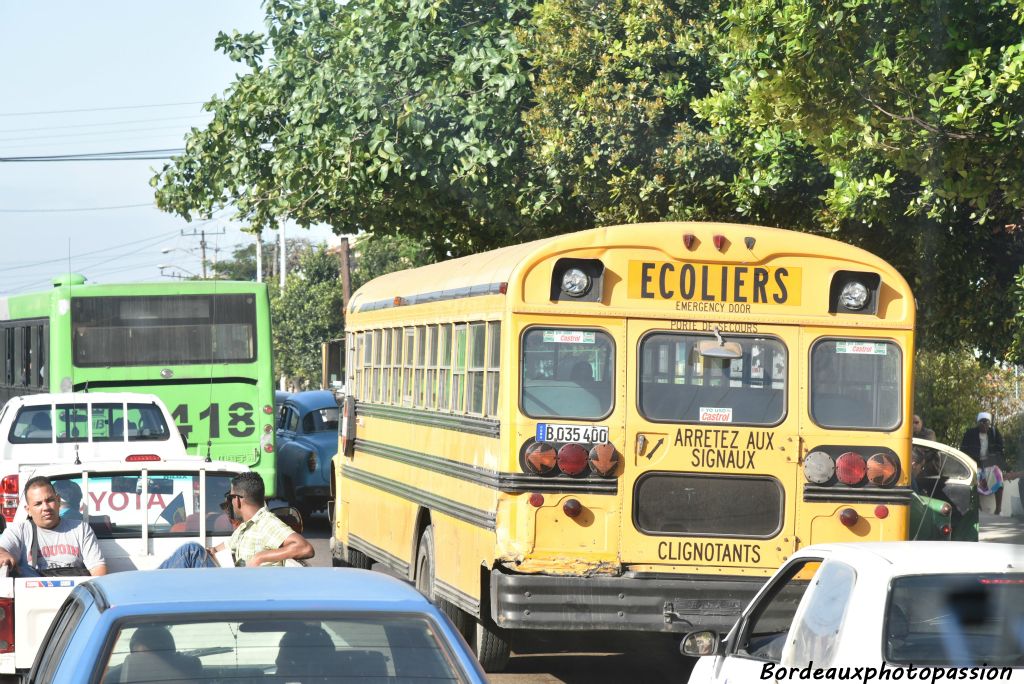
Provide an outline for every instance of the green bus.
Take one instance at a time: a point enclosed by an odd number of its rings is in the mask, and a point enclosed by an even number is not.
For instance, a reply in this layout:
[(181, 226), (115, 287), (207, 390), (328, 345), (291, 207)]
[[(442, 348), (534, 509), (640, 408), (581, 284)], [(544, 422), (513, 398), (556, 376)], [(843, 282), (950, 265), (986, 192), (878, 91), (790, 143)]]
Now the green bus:
[(65, 274), (54, 279), (54, 288), (46, 292), (0, 297), (0, 406), (15, 395), (39, 392), (125, 391), (155, 393), (166, 403), (186, 441), (189, 454), (245, 463), (262, 475), (270, 497), (275, 489), (274, 399), (269, 300), (265, 284), (211, 280), (167, 283), (88, 284), (80, 274)]

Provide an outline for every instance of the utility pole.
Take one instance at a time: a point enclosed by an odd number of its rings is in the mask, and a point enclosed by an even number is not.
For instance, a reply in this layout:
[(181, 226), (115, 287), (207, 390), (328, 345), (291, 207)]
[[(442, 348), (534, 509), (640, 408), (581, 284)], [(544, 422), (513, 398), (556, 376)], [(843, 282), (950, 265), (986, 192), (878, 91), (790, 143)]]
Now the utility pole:
[(279, 283), (282, 293), (285, 287), (286, 273), (286, 233), (285, 224), (283, 223), (279, 227), (280, 239), (280, 256)]
[(256, 233), (256, 283), (262, 282), (263, 278), (263, 255), (262, 234), (261, 230)]
[[(200, 237), (201, 261), (201, 269), (202, 279), (207, 279), (207, 271), (206, 248), (207, 244), (206, 239), (207, 234), (205, 230), (196, 231), (194, 228), (191, 233), (186, 233), (183, 229), (180, 234), (184, 237)], [(226, 229), (222, 228), (220, 232), (209, 233), (211, 236), (222, 235), (226, 234)]]

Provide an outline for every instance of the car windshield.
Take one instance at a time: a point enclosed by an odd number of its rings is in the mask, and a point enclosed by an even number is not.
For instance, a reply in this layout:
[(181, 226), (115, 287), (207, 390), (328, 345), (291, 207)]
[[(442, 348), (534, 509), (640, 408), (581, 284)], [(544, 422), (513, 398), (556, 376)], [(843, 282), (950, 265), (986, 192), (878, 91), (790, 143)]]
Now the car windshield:
[(895, 578), (892, 583), (884, 633), (885, 660), (891, 663), (1008, 666), (1024, 664), (1024, 574), (931, 574)]
[(376, 615), (364, 612), (359, 614), (305, 615), (301, 618), (279, 618), (267, 613), (254, 616), (221, 616), (177, 621), (164, 618), (152, 623), (135, 621), (122, 625), (104, 661), (102, 683), (177, 681), (206, 682), (222, 681), (321, 682), (391, 681), (440, 683), (464, 681), (448, 648), (431, 619), (418, 614)]

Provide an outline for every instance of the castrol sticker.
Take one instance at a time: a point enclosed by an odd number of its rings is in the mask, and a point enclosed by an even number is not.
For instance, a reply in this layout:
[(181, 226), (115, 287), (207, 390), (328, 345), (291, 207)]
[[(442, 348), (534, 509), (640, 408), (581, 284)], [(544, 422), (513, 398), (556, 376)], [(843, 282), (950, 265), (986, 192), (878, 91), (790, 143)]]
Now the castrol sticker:
[(701, 407), (699, 413), (699, 418), (700, 422), (711, 423), (732, 423), (732, 408)]
[(594, 332), (580, 331), (554, 330), (545, 330), (543, 333), (543, 340), (545, 343), (576, 344), (594, 344), (596, 337)]
[(887, 346), (885, 343), (865, 342), (841, 341), (836, 343), (836, 353), (842, 354), (887, 355)]

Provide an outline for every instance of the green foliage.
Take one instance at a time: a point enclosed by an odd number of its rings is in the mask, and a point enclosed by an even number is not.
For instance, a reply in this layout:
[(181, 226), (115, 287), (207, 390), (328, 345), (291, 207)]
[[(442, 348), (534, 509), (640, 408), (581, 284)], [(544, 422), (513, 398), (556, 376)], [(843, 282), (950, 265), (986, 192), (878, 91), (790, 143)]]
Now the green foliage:
[[(721, 81), (715, 92), (693, 105), (710, 126), (713, 137), (733, 150), (741, 170), (730, 182), (730, 192), (757, 217), (752, 197), (768, 197), (787, 210), (795, 199), (807, 202), (811, 222), (796, 227), (825, 233), (870, 249), (892, 262), (911, 283), (919, 302), (921, 344), (930, 349), (960, 348), (966, 341), (991, 359), (1005, 355), (1011, 338), (1010, 322), (1021, 304), (1009, 296), (1015, 274), (1024, 260), (1024, 232), (1018, 224), (1024, 203), (1024, 96), (1019, 87), (1024, 76), (1024, 44), (1019, 3), (1000, 0), (941, 2), (914, 0), (811, 2), (807, 0), (740, 0), (726, 14), (730, 29), (715, 46)], [(822, 189), (800, 196), (788, 191), (785, 182), (797, 166)]]
[(342, 336), (342, 291), (338, 276), (338, 261), (336, 256), (327, 252), (323, 245), (305, 252), (298, 269), (288, 274), (283, 292), (277, 285), (271, 285), (271, 304), (275, 373), (287, 376), (302, 387), (318, 387), (321, 379), (321, 342)]
[[(232, 258), (220, 261), (211, 265), (211, 270), (215, 277), (231, 280), (256, 281), (256, 246), (254, 241), (248, 244), (236, 246), (232, 253)], [(314, 248), (307, 238), (288, 238), (287, 243), (286, 268), (289, 272), (300, 268), (303, 257)], [(263, 273), (266, 279), (271, 281), (275, 280), (279, 264), (278, 248), (279, 240), (264, 240), (262, 253), (263, 263)]]
[(958, 447), (966, 429), (975, 426), (977, 413), (983, 410), (993, 413), (995, 423), (1003, 434), (1008, 460), (1013, 463), (1020, 453), (1022, 445), (1021, 419), (1023, 406), (1018, 395), (1018, 385), (1013, 370), (981, 363), (971, 352), (963, 350), (950, 352), (919, 352), (915, 359), (914, 412), (922, 416), (926, 426), (935, 430), (938, 440)]
[(171, 160), (153, 180), (159, 207), (186, 217), (204, 216), (231, 203), (239, 217), (258, 229), (271, 228), (286, 217), (303, 226), (325, 222), (340, 232), (405, 233), (428, 242), (434, 254), (459, 254), (518, 240), (534, 227), (524, 221), (515, 199), (530, 182), (524, 163), (519, 117), (529, 98), (526, 67), (514, 28), (528, 18), (526, 0), (350, 0), (268, 0), (266, 35), (220, 35), (217, 47), (252, 69), (205, 106), (214, 118), (205, 129), (192, 129), (184, 154)]

